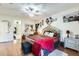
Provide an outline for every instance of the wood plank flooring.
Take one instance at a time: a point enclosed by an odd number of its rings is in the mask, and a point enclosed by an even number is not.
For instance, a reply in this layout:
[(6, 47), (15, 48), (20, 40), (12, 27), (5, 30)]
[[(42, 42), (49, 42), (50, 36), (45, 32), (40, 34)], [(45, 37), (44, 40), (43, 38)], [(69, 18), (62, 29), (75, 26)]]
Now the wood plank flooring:
[(15, 43), (12, 41), (8, 42), (0, 42), (0, 56), (17, 56), (21, 55), (21, 53), (20, 46), (18, 44), (20, 43)]
[(65, 52), (66, 53), (70, 56), (79, 56), (79, 52), (75, 50), (69, 48), (59, 47), (58, 49)]
[[(59, 47), (58, 49), (68, 54), (68, 56), (79, 56), (79, 52), (68, 48)], [(25, 56), (35, 56), (31, 53), (30, 53)]]
[[(20, 47), (20, 43), (18, 43), (14, 44), (12, 40), (11, 42), (6, 42), (0, 43), (0, 56), (22, 56), (24, 55), (20, 52), (22, 52)], [(59, 47), (58, 49), (67, 53), (68, 53), (69, 56), (79, 56), (79, 52), (68, 48)], [(30, 53), (25, 56), (35, 56), (31, 53)]]

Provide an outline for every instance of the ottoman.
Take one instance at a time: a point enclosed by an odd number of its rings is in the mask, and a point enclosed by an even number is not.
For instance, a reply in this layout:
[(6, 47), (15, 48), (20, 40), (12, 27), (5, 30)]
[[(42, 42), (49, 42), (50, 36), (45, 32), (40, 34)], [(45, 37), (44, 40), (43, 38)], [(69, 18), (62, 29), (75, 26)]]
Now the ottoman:
[(29, 43), (29, 42), (26, 42), (22, 43), (22, 49), (24, 54), (28, 54), (28, 53), (32, 52), (32, 44)]

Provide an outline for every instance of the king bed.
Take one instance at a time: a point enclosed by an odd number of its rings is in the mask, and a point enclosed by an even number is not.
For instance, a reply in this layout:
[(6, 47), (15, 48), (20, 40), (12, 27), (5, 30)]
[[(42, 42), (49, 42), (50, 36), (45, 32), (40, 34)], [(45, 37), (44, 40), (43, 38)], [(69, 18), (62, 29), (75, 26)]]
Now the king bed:
[(30, 35), (26, 37), (26, 41), (30, 42), (32, 45), (32, 52), (35, 56), (39, 56), (43, 55), (46, 56), (53, 51), (58, 47), (60, 39), (59, 41), (59, 32), (55, 31), (46, 30), (48, 31), (44, 31), (43, 35)]
[(29, 36), (29, 39), (30, 37), (33, 41), (34, 39), (34, 42), (32, 46), (32, 51), (34, 55), (41, 55), (41, 49), (47, 50), (48, 52), (52, 52), (54, 49), (54, 42), (52, 38), (46, 36), (44, 37), (37, 35), (33, 35), (35, 36)]
[[(47, 55), (54, 50), (55, 50), (58, 45), (59, 40), (58, 37), (52, 37), (44, 35), (43, 36), (41, 35), (30, 35), (32, 36), (27, 36), (28, 39), (29, 37), (28, 42), (30, 40), (31, 43), (32, 41), (32, 53), (37, 56), (44, 55)], [(43, 54), (42, 53), (43, 50)], [(56, 34), (56, 33), (55, 32), (55, 34)]]

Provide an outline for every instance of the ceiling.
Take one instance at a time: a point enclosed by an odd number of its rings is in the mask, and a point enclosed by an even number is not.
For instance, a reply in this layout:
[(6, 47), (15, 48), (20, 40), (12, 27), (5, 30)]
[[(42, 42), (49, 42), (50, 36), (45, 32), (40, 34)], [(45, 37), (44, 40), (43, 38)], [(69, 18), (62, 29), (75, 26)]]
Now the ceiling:
[[(79, 4), (75, 3), (0, 3), (0, 14), (2, 14), (14, 16), (18, 16), (32, 18), (33, 20), (33, 18), (37, 19), (35, 18), (47, 17), (52, 15), (66, 10), (69, 9), (76, 7), (78, 7), (79, 5)], [(38, 10), (40, 14), (33, 14), (36, 16), (32, 17), (28, 15), (28, 11), (27, 13), (25, 8), (27, 8), (29, 6), (33, 8), (37, 7), (37, 11)], [(29, 12), (29, 14), (30, 13), (32, 12)]]

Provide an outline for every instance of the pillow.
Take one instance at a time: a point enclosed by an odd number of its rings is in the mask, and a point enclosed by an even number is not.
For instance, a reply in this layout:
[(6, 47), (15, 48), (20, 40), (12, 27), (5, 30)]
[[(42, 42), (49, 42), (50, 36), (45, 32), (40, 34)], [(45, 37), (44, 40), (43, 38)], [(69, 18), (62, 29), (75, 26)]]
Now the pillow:
[(48, 36), (48, 32), (45, 32), (44, 35), (47, 36)]
[(53, 37), (57, 37), (58, 35), (58, 33), (56, 31), (53, 36)]
[(45, 32), (44, 35), (46, 36), (53, 37), (54, 33)]
[(54, 33), (49, 33), (48, 36), (53, 37)]

